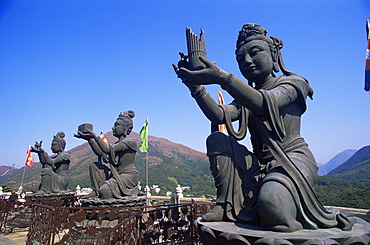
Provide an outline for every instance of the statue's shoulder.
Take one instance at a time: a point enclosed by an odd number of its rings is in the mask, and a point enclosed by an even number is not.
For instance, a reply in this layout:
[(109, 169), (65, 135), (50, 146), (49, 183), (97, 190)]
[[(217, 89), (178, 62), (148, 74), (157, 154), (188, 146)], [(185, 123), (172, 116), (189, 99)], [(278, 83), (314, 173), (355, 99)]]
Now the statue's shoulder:
[(119, 142), (126, 145), (131, 149), (135, 151), (137, 151), (137, 144), (135, 140), (131, 137), (126, 137), (123, 141)]
[(296, 75), (291, 75), (287, 76), (283, 76), (279, 77), (278, 81), (276, 82), (275, 87), (286, 84), (288, 84), (292, 86), (300, 93), (305, 96), (306, 96), (311, 93), (312, 89), (310, 85), (307, 80), (300, 76)]
[(60, 158), (65, 161), (69, 161), (70, 159), (70, 154), (66, 152), (64, 152), (60, 154), (59, 153), (58, 158)]
[(308, 82), (302, 77), (301, 77), (297, 75), (291, 75), (287, 76), (281, 76), (279, 77), (277, 82), (276, 85), (287, 84), (297, 85), (302, 83), (305, 86), (309, 86)]

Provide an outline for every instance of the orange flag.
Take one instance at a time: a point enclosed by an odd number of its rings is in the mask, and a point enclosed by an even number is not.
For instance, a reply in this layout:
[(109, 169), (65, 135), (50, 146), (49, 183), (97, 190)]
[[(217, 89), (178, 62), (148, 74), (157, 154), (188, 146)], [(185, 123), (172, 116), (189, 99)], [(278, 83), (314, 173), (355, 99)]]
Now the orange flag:
[(108, 146), (109, 144), (105, 136), (102, 132), (101, 130), (100, 137)]
[(27, 153), (27, 155), (25, 165), (30, 166), (28, 167), (32, 167), (34, 162), (33, 156), (31, 151), (31, 147), (29, 145), (29, 147), (26, 153)]
[[(218, 90), (218, 103), (223, 105), (224, 104), (225, 104), (223, 96), (220, 90)], [(219, 127), (219, 131), (225, 134), (226, 134), (226, 125), (224, 124), (220, 124)]]

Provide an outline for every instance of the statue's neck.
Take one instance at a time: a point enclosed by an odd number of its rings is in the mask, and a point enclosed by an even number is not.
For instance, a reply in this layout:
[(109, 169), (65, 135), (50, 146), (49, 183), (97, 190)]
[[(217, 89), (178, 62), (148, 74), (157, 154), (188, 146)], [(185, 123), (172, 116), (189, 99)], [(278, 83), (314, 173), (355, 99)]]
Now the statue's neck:
[(118, 139), (120, 140), (118, 141), (124, 141), (122, 140), (126, 139), (127, 135), (121, 135)]

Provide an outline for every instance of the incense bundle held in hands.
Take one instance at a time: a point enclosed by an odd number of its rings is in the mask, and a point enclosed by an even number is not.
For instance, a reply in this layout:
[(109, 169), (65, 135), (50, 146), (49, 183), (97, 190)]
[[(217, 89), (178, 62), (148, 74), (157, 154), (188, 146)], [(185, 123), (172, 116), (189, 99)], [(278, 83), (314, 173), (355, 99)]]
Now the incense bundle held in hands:
[(186, 30), (186, 36), (188, 52), (189, 62), (189, 69), (192, 70), (199, 70), (205, 67), (204, 63), (200, 61), (199, 57), (207, 58), (206, 57), (206, 50), (204, 38), (204, 31), (201, 29), (199, 40), (198, 37), (192, 32), (191, 28), (187, 27)]

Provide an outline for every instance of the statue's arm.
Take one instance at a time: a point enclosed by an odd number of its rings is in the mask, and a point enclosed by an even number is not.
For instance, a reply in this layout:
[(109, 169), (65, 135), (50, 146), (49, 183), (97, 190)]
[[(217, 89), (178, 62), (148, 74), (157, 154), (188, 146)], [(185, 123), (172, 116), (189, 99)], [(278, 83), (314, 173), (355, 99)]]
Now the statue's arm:
[(63, 161), (63, 159), (59, 157), (57, 157), (53, 159), (44, 151), (45, 152), (41, 153), (43, 158), (45, 162), (43, 163), (45, 163), (52, 167), (53, 171), (54, 170), (56, 169), (56, 165), (61, 162)]
[(97, 144), (98, 150), (99, 148), (101, 152), (104, 153), (108, 154), (109, 152), (109, 145), (106, 144), (100, 137), (101, 136), (95, 135), (94, 139)]
[(100, 148), (98, 144), (94, 138), (90, 138), (88, 141), (89, 144), (95, 155), (100, 156), (102, 156), (104, 153), (101, 148)]
[(45, 153), (42, 149), (42, 152), (38, 152), (37, 155), (38, 153), (39, 160), (42, 165), (45, 165), (46, 163), (46, 159), (45, 161), (44, 154)]
[(224, 71), (218, 67), (213, 63), (204, 58), (200, 57), (200, 60), (204, 63), (206, 68), (192, 71), (187, 69), (184, 67), (177, 68), (174, 64), (173, 66), (178, 77), (182, 79), (185, 84), (189, 83), (193, 86), (197, 86), (211, 84), (219, 84), (225, 90), (242, 105), (249, 109), (252, 112), (260, 115), (266, 113), (266, 107), (264, 103), (262, 94), (257, 90), (252, 87), (241, 80), (235, 77), (230, 73)]
[(230, 84), (229, 83), (226, 87), (223, 83), (221, 85), (226, 91), (242, 105), (249, 109), (252, 112), (258, 115), (263, 115), (266, 111), (266, 107), (264, 103), (262, 94), (260, 92), (236, 77), (232, 77)]
[[(191, 91), (193, 97), (196, 101), (198, 105), (207, 118), (213, 123), (218, 124), (224, 123), (224, 112), (219, 106), (216, 102), (209, 94), (206, 90), (204, 86), (199, 86), (199, 87), (195, 92)], [(230, 113), (230, 116), (233, 121), (237, 119), (238, 117), (238, 111), (236, 107), (232, 105), (230, 105), (226, 107)]]

